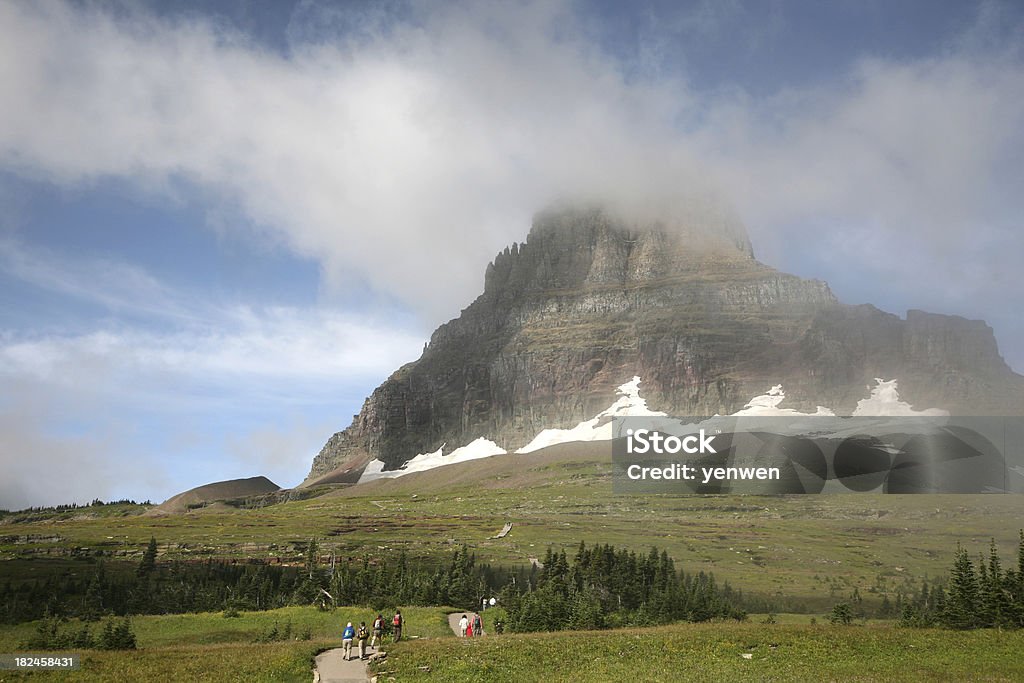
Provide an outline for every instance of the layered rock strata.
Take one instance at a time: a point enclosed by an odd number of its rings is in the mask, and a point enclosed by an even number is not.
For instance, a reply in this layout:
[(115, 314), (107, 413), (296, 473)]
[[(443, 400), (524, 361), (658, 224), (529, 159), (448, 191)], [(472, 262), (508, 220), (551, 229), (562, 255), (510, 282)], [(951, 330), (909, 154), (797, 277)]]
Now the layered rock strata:
[(447, 443), (450, 450), (484, 436), (510, 452), (528, 443), (541, 429), (573, 426), (608, 406), (619, 384), (638, 374), (651, 407), (675, 416), (729, 414), (776, 383), (785, 385), (788, 406), (812, 411), (821, 404), (848, 415), (878, 377), (899, 378), (901, 395), (911, 404), (941, 407), (958, 414), (1016, 414), (1024, 407), (1024, 377), (1013, 373), (1000, 356), (991, 328), (983, 322), (910, 310), (905, 320), (867, 305), (852, 306), (839, 303), (824, 282), (787, 275), (756, 261), (743, 226), (722, 216), (643, 224), (630, 223), (598, 208), (555, 207), (538, 215), (526, 241), (504, 249), (486, 269), (484, 292), (455, 319), (437, 328), (419, 359), (400, 368), (371, 394), (349, 427), (331, 437), (315, 460), (305, 483), (354, 482), (370, 459), (380, 459), (389, 470)]

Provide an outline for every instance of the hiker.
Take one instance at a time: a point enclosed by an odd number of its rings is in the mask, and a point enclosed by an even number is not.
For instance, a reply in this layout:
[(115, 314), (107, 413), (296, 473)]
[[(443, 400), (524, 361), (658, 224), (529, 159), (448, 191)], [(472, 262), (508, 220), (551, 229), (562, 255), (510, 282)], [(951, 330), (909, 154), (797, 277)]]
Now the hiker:
[(371, 648), (376, 649), (378, 642), (382, 644), (383, 638), (384, 621), (382, 615), (378, 614), (372, 625), (372, 638), (370, 644)]
[(464, 635), (470, 638), (474, 637), (473, 636), (473, 629), (472, 622), (470, 622)]
[(472, 626), (474, 636), (482, 636), (483, 634), (482, 620), (479, 614), (475, 614)]
[(348, 622), (347, 625), (343, 631), (342, 637), (343, 641), (343, 657), (346, 661), (351, 659), (352, 645), (352, 641), (355, 635), (355, 630), (351, 622)]
[(469, 624), (468, 618), (466, 614), (463, 614), (459, 622), (460, 632), (460, 637), (466, 637)]
[(401, 637), (404, 620), (399, 609), (396, 612), (393, 618), (392, 623), (394, 634), (394, 642), (398, 642)]
[(357, 636), (360, 660), (365, 660), (367, 657), (366, 648), (369, 635), (365, 622), (360, 622), (360, 626), (357, 632)]

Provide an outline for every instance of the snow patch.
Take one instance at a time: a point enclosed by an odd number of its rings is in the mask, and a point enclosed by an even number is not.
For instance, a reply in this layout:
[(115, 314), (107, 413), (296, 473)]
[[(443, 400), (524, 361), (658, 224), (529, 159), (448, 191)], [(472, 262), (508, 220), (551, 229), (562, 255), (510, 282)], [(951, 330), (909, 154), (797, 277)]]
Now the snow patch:
[(589, 420), (584, 421), (569, 429), (544, 429), (528, 444), (517, 450), (516, 454), (525, 454), (557, 444), (577, 442), (609, 441), (613, 439), (612, 428), (613, 419), (620, 417), (667, 417), (666, 413), (649, 409), (646, 400), (640, 397), (639, 388), (641, 380), (640, 376), (634, 376), (631, 381), (621, 385), (617, 389), (618, 399), (608, 408)]
[(447, 458), (445, 464), (452, 462), (461, 462), (476, 459), (506, 454), (506, 450), (501, 448), (494, 442), (482, 437), (480, 437), (469, 444), (461, 447), (452, 452)]
[[(612, 427), (615, 417), (651, 417), (651, 428), (657, 428), (663, 417), (678, 429), (679, 423), (669, 419), (666, 413), (649, 409), (646, 399), (640, 396), (641, 377), (635, 375), (632, 380), (619, 386), (616, 401), (607, 409), (569, 429), (546, 429), (537, 434), (531, 442), (514, 452), (518, 454), (527, 454), (553, 445), (575, 442), (611, 441), (613, 437)], [(385, 471), (383, 462), (375, 459), (369, 462), (357, 483), (363, 483), (383, 478), (393, 478), (442, 466), (508, 453), (494, 442), (482, 437), (445, 455), (442, 451), (447, 444), (432, 453), (418, 454), (397, 470)], [(939, 409), (916, 411), (899, 397), (896, 379), (888, 380), (876, 378), (877, 385), (868, 398), (859, 401), (853, 415), (858, 417), (919, 416), (949, 416), (947, 411)], [(835, 413), (829, 408), (819, 405), (812, 414), (779, 407), (786, 397), (782, 384), (771, 387), (766, 393), (753, 397), (742, 409), (727, 417), (835, 417)]]
[(377, 458), (369, 462), (364, 469), (357, 483), (363, 483), (382, 478), (390, 478), (396, 476), (395, 471), (384, 472), (383, 470), (385, 463)]
[(740, 410), (732, 414), (732, 416), (752, 416), (763, 417), (786, 416), (836, 416), (833, 411), (823, 406), (818, 405), (815, 413), (806, 413), (791, 409), (778, 407), (785, 399), (785, 393), (781, 384), (775, 385), (766, 393), (755, 397)]
[(443, 449), (448, 444), (444, 444), (434, 452), (417, 455), (408, 461), (399, 469), (388, 471), (383, 471), (384, 463), (376, 459), (369, 462), (357, 483), (364, 483), (382, 478), (396, 478), (410, 473), (425, 471), (438, 467), (498, 455), (506, 454), (507, 452), (488, 439), (480, 437), (469, 444), (456, 449), (450, 455), (444, 456)]
[(853, 413), (854, 417), (897, 416), (903, 417), (910, 416), (949, 416), (949, 412), (941, 409), (926, 409), (922, 411), (915, 411), (911, 405), (901, 400), (897, 389), (898, 379), (887, 380), (875, 378), (877, 385), (872, 389), (869, 397), (859, 401)]

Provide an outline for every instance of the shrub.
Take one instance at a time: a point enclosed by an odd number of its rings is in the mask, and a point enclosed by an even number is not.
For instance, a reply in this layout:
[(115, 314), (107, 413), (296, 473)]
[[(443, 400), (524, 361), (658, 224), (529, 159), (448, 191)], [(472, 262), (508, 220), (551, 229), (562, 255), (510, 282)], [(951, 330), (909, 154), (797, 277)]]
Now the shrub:
[(850, 625), (853, 621), (853, 613), (849, 603), (839, 603), (833, 607), (829, 619), (832, 624)]

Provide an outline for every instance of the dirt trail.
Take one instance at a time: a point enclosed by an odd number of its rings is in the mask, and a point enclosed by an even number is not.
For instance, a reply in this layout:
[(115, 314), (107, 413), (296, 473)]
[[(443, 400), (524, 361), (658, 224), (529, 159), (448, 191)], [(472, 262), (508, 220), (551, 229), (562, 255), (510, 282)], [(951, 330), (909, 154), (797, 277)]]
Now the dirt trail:
[[(367, 662), (358, 659), (358, 645), (352, 647), (355, 654), (355, 659), (347, 661), (343, 658), (343, 648), (337, 648), (326, 651), (316, 657), (316, 673), (314, 677), (314, 682), (325, 683), (365, 683), (370, 680), (367, 674)], [(368, 653), (373, 652), (369, 648)]]
[[(457, 636), (461, 636), (461, 632), (459, 623), (464, 613), (472, 623), (477, 613), (473, 612), (455, 612), (448, 615), (449, 624), (453, 632)], [(483, 620), (483, 634), (487, 635), (489, 626), (487, 622)]]

